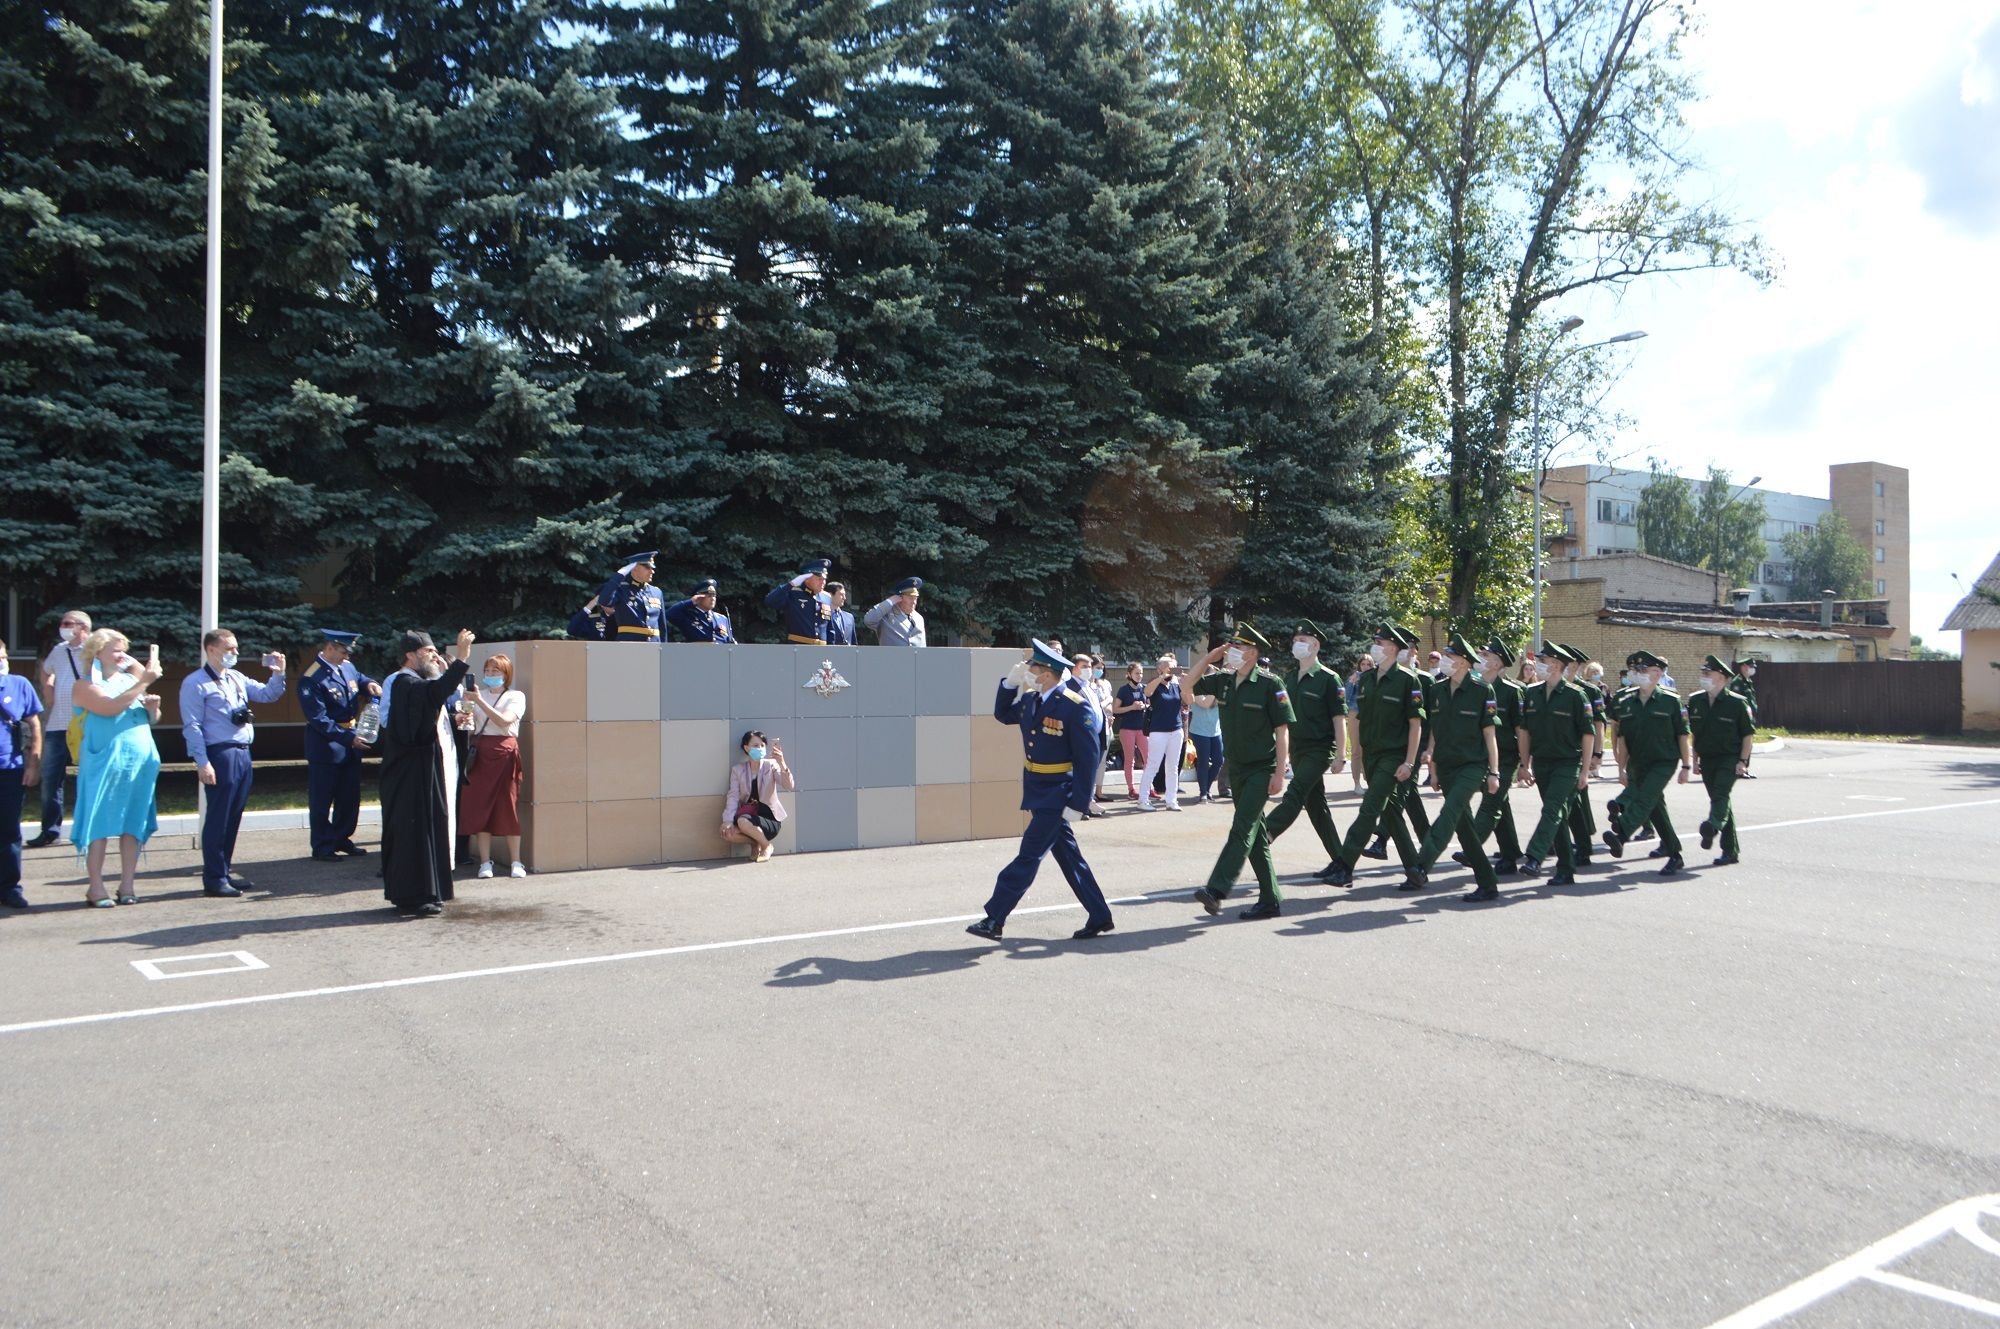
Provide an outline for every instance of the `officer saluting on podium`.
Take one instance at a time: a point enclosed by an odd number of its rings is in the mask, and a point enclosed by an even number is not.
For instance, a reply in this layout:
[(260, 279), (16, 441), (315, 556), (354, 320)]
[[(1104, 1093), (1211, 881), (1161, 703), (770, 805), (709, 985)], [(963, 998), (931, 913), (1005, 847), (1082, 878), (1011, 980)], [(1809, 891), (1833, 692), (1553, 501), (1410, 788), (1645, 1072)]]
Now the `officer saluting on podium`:
[(304, 751), (308, 767), (309, 832), (312, 858), (331, 862), (341, 855), (360, 855), (367, 852), (352, 841), (359, 817), (361, 760), (369, 745), (355, 736), (356, 721), (369, 699), (381, 696), (379, 683), (359, 673), (349, 659), (360, 634), (321, 628), (326, 644), (302, 677), (298, 696), (305, 722)]
[(611, 621), (606, 634), (606, 639), (624, 642), (640, 641), (657, 643), (661, 641), (665, 607), (664, 596), (652, 583), (658, 550), (634, 554), (601, 589), (597, 598), (600, 606), (611, 610)]
[(982, 919), (966, 928), (971, 935), (999, 941), (1005, 921), (1035, 879), (1042, 857), (1052, 852), (1066, 881), (1087, 911), (1085, 926), (1072, 934), (1075, 939), (1091, 939), (1114, 929), (1107, 902), (1077, 844), (1072, 825), (1087, 813), (1095, 787), (1096, 767), (1102, 756), (1092, 711), (1079, 686), (1066, 676), (1068, 661), (1051, 644), (1035, 639), (1028, 658), (1016, 665), (998, 686), (994, 710), (996, 721), (1020, 727), (1025, 753), (1022, 806), (1031, 816), (1016, 858), (1000, 871)]
[(832, 560), (823, 557), (808, 560), (802, 564), (798, 575), (766, 594), (765, 604), (780, 612), (789, 643), (825, 646), (831, 611), (828, 601), (823, 596)]
[(712, 578), (703, 578), (691, 587), (688, 598), (671, 606), (665, 611), (664, 620), (677, 639), (689, 642), (707, 642), (721, 644), (734, 644), (732, 624), (728, 616), (715, 610), (718, 583)]

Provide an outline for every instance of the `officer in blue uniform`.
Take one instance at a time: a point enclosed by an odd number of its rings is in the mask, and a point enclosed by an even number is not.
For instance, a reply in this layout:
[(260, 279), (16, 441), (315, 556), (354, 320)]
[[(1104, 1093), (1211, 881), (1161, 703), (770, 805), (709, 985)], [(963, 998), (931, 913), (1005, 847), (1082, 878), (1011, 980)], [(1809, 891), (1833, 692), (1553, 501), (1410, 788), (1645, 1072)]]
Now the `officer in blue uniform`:
[(665, 612), (665, 624), (671, 631), (670, 639), (688, 642), (710, 642), (720, 644), (736, 644), (729, 617), (716, 611), (717, 582), (709, 577), (697, 582), (689, 591), (689, 597), (670, 606)]
[(607, 640), (661, 643), (665, 606), (663, 594), (652, 583), (658, 550), (634, 554), (601, 589), (597, 598), (601, 605), (611, 610), (612, 619), (607, 631)]
[(787, 635), (786, 640), (794, 644), (827, 645), (831, 611), (824, 594), (832, 560), (825, 558), (814, 558), (803, 563), (797, 576), (771, 591), (765, 598), (766, 605), (779, 611)]
[(369, 747), (355, 737), (356, 720), (369, 700), (381, 696), (380, 683), (360, 673), (349, 659), (360, 634), (321, 628), (326, 644), (301, 677), (298, 700), (305, 720), (304, 748), (308, 769), (309, 834), (313, 860), (335, 862), (340, 855), (358, 856), (367, 853), (352, 840), (359, 816), (362, 757)]
[(1015, 666), (998, 687), (994, 710), (996, 721), (1020, 727), (1025, 751), (1022, 808), (1032, 814), (1015, 859), (1001, 870), (981, 920), (967, 927), (970, 934), (992, 940), (1000, 940), (1006, 919), (1033, 882), (1043, 856), (1052, 852), (1064, 877), (1087, 912), (1086, 925), (1072, 934), (1075, 939), (1091, 939), (1114, 929), (1110, 909), (1075, 839), (1072, 823), (1082, 820), (1089, 808), (1101, 753), (1090, 706), (1078, 684), (1067, 676), (1067, 662), (1055, 647), (1036, 639), (1028, 659)]
[(566, 628), (567, 636), (573, 640), (596, 641), (606, 640), (609, 614), (601, 605), (599, 599), (594, 596), (571, 617)]

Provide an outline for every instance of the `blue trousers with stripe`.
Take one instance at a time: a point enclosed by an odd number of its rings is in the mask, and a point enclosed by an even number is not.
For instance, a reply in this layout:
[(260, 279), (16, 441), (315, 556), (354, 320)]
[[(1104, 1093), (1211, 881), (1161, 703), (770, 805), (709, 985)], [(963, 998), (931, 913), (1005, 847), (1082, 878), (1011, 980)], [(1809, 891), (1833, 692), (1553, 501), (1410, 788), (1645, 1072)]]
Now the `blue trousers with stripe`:
[(1043, 857), (1052, 853), (1069, 887), (1086, 909), (1090, 923), (1103, 927), (1112, 921), (1107, 902), (1082, 854), (1071, 825), (1064, 819), (1060, 809), (1033, 811), (1016, 858), (1000, 871), (993, 894), (985, 906), (985, 916), (994, 923), (1002, 925), (1033, 883)]

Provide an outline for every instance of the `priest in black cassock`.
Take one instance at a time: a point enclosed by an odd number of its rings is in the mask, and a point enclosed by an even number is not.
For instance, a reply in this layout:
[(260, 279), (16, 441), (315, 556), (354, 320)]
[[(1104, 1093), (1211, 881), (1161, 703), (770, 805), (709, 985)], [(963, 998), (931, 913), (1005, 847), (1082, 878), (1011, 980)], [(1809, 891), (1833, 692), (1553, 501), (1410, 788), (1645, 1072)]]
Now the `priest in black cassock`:
[(453, 898), (454, 815), (458, 781), (457, 755), (445, 706), (466, 675), (474, 635), (462, 628), (457, 635), (455, 658), (448, 668), (427, 633), (412, 631), (402, 635), (403, 665), (387, 682), (382, 715), (380, 798), (382, 814), (381, 847), (386, 898), (402, 913), (434, 917), (442, 912), (442, 902)]

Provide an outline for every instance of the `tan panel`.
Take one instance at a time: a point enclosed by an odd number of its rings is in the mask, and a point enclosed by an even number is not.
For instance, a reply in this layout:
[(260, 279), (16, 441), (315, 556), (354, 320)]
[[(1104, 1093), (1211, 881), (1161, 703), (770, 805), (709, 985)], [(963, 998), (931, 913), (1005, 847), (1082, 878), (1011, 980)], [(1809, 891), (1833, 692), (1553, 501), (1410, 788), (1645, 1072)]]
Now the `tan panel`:
[(543, 641), (523, 648), (532, 661), (529, 667), (533, 682), (528, 694), (530, 719), (555, 722), (580, 722), (586, 719), (588, 695), (585, 648), (587, 643), (577, 641)]
[(586, 808), (582, 803), (549, 804), (523, 809), (523, 859), (535, 873), (583, 869), (587, 864), (586, 841)]
[(600, 868), (644, 865), (658, 862), (661, 849), (661, 800), (652, 798), (619, 801), (591, 802), (587, 811), (588, 859), (590, 868)]
[(1023, 786), (1017, 774), (1013, 779), (988, 783), (976, 783), (971, 786), (971, 838), (977, 839), (1018, 837), (1026, 827), (1028, 815), (1020, 807)]
[(983, 721), (974, 721), (971, 731), (971, 780), (976, 784), (1018, 778), (1023, 768), (1024, 755), (1020, 730), (1016, 727), (999, 724), (988, 717)]
[(732, 848), (720, 838), (722, 796), (719, 792), (712, 796), (667, 798), (659, 801), (661, 830), (660, 862), (694, 861), (728, 857)]
[(968, 783), (920, 786), (916, 790), (916, 814), (917, 838), (920, 843), (935, 843), (960, 841), (972, 838), (971, 803), (971, 787)]
[(584, 800), (586, 761), (585, 726), (581, 723), (550, 723), (531, 720), (523, 726), (522, 738), (524, 774), (523, 799), (532, 804), (580, 803)]
[(587, 765), (587, 798), (591, 803), (659, 797), (659, 720), (636, 720), (586, 723)]

